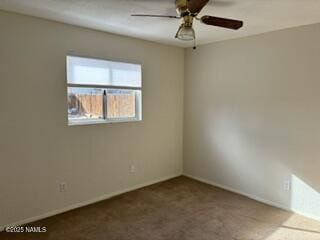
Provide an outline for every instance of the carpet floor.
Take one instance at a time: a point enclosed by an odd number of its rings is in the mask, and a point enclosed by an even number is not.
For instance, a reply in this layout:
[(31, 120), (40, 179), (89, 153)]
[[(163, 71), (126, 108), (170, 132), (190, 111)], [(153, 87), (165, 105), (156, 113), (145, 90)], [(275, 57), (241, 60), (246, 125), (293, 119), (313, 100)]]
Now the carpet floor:
[(243, 196), (184, 177), (179, 177), (167, 181), (117, 196), (113, 198), (52, 217), (31, 224), (27, 226), (46, 226), (47, 233), (0, 233), (0, 239), (35, 240), (39, 239), (62, 240), (320, 240), (320, 222), (313, 220), (254, 201)]

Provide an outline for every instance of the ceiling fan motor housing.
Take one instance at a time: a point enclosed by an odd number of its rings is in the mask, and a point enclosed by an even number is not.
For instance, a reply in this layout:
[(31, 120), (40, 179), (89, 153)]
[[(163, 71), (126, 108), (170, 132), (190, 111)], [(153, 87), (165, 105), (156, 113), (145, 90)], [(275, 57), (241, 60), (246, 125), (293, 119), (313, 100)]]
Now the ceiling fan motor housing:
[(188, 15), (187, 1), (189, 0), (176, 0), (176, 10), (179, 15), (182, 16)]
[(191, 15), (187, 15), (183, 17), (184, 26), (188, 27), (192, 27), (193, 21), (193, 17)]

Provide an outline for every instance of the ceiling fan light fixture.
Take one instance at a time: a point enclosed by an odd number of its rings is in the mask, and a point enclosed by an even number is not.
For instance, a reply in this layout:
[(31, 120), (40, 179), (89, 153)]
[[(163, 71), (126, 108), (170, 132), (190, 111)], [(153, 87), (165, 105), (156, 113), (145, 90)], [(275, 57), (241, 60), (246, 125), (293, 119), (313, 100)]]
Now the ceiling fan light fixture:
[(186, 26), (182, 25), (179, 30), (177, 34), (177, 38), (184, 41), (193, 41), (195, 38), (195, 32), (193, 28), (191, 27), (193, 26)]

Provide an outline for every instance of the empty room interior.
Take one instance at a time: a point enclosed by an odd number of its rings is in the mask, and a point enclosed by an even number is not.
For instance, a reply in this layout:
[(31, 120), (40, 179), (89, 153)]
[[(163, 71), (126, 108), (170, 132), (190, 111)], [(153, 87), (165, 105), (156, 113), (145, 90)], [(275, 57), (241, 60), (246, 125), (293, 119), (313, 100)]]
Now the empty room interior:
[(0, 0), (0, 239), (7, 240), (264, 240), (320, 240), (320, 0), (63, 0)]

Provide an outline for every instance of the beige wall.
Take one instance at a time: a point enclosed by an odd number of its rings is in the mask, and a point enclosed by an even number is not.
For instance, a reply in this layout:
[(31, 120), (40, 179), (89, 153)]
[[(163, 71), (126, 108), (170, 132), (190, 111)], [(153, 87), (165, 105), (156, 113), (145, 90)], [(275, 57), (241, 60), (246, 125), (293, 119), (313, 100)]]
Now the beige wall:
[[(0, 12), (0, 226), (30, 218), (119, 191), (175, 175), (180, 174), (182, 170), (182, 137), (183, 103), (184, 50), (144, 41), (104, 33), (30, 17), (3, 12)], [(108, 124), (67, 127), (67, 109), (65, 57), (70, 52), (77, 54), (103, 58), (143, 63), (143, 121), (132, 123)], [(67, 182), (67, 192), (59, 193), (59, 182)], [(129, 171), (131, 163), (137, 168), (135, 174)]]
[[(186, 50), (185, 71), (186, 77), (185, 81), (184, 152), (184, 172), (188, 174), (246, 194), (252, 197), (297, 211), (320, 219), (320, 62), (320, 24), (263, 34), (256, 36), (201, 46), (195, 52), (191, 49)], [(285, 191), (284, 186), (285, 181), (291, 181), (291, 191)]]

